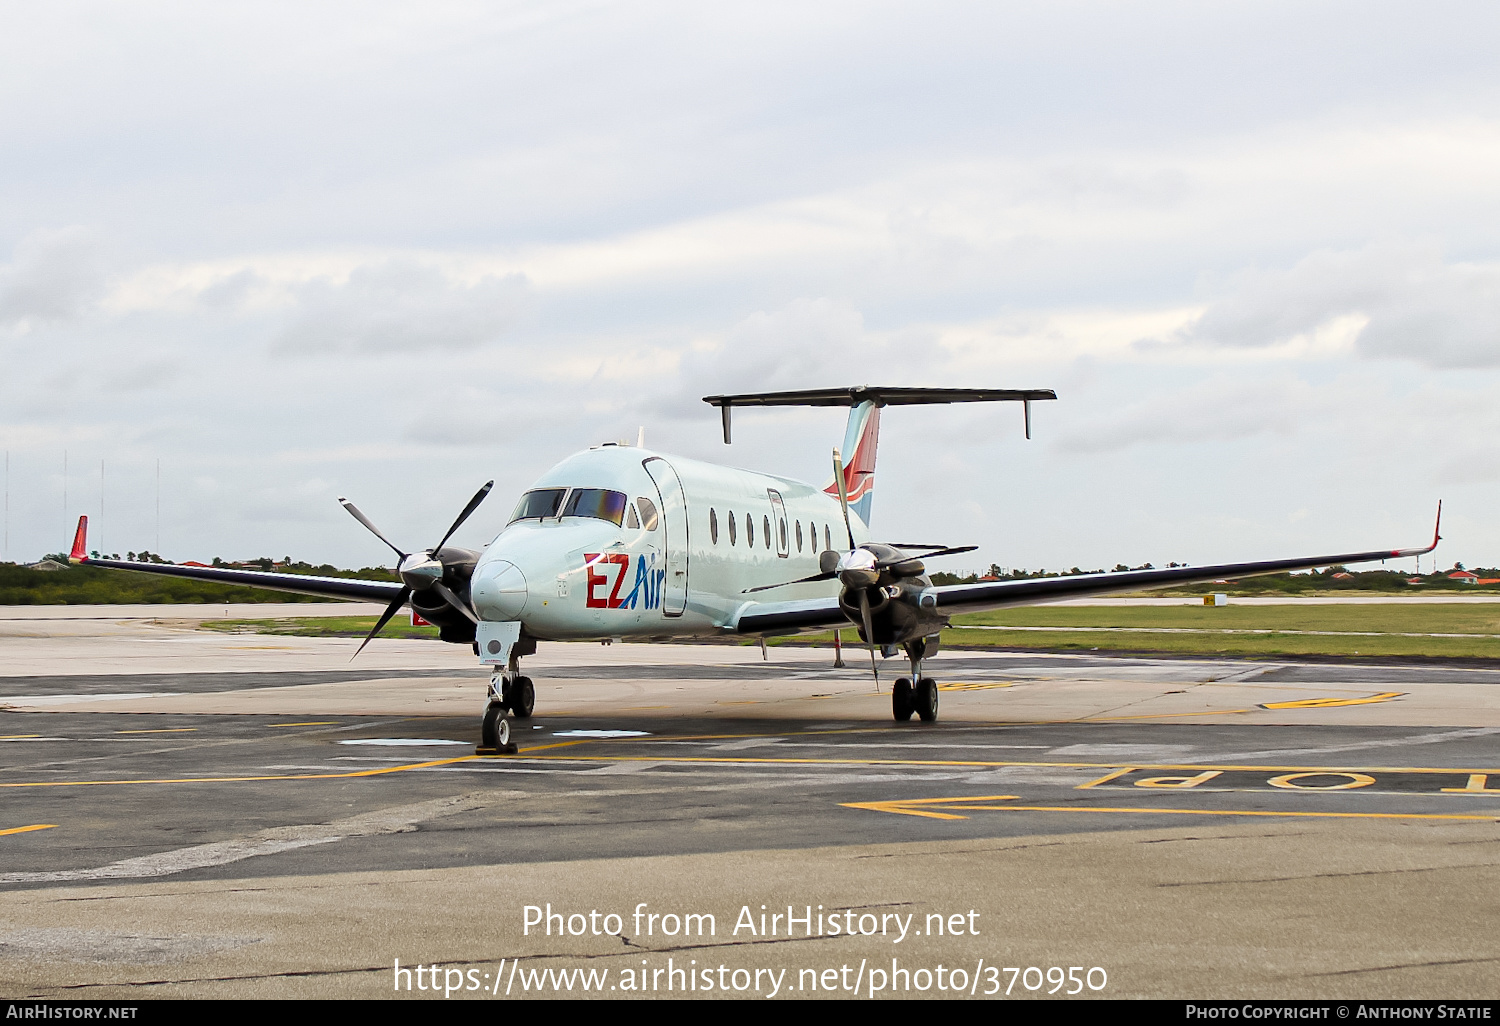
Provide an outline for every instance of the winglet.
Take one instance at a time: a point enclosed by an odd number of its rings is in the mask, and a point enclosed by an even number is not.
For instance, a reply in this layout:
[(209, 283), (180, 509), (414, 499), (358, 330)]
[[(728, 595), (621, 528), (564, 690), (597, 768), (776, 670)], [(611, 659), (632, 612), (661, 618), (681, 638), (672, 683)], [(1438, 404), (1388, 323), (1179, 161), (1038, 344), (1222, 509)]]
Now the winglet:
[(1411, 549), (1393, 550), (1391, 554), (1394, 557), (1417, 556), (1428, 553), (1434, 550), (1441, 539), (1440, 531), (1442, 503), (1440, 499), (1438, 504), (1432, 543), (1427, 547)]
[(79, 519), (71, 551), (69, 557), (69, 562), (74, 564), (83, 562), (86, 558), (87, 515), (82, 515)]

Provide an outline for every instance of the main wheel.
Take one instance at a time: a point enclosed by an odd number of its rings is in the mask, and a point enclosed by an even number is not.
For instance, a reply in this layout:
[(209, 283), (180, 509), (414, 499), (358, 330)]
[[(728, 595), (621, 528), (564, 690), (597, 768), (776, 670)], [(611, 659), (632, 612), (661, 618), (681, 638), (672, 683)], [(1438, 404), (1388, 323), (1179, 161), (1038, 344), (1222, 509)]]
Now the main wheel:
[(535, 698), (533, 681), (528, 677), (520, 676), (514, 682), (510, 690), (508, 705), (516, 719), (525, 719), (530, 717), (533, 711)]
[(499, 749), (509, 743), (510, 733), (510, 724), (505, 715), (505, 707), (497, 702), (492, 702), (487, 707), (482, 721), (481, 738), (481, 748)]
[(923, 677), (917, 682), (913, 690), (913, 704), (921, 722), (933, 722), (937, 719), (939, 702), (937, 684), (933, 679)]
[(894, 719), (898, 722), (905, 722), (909, 721), (914, 711), (912, 696), (912, 685), (910, 680), (906, 678), (900, 678), (895, 681), (892, 693), (892, 708)]

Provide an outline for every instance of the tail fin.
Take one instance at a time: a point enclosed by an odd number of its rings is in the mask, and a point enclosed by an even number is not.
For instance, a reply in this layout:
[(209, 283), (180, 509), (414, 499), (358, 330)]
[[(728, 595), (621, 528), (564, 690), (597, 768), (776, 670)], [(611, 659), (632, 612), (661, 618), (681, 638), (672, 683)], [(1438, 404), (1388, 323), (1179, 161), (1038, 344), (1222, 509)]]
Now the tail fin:
[[(844, 481), (850, 507), (868, 527), (873, 496), (880, 416), (880, 406), (872, 401), (865, 401), (851, 407), (842, 449), (844, 456)], [(837, 483), (831, 480), (823, 490), (834, 497), (838, 495)]]
[(79, 518), (71, 551), (69, 557), (69, 562), (76, 564), (87, 558), (86, 546), (87, 524), (88, 519), (86, 515)]

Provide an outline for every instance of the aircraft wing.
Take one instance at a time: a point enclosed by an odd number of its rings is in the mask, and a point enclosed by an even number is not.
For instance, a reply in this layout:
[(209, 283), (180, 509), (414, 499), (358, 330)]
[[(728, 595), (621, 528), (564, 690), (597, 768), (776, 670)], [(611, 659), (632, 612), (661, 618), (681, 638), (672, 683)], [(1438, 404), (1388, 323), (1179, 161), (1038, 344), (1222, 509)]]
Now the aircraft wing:
[[(1430, 546), (1254, 562), (1075, 575), (1049, 578), (1018, 579), (932, 587), (940, 613), (952, 615), (1061, 600), (1194, 584), (1328, 566), (1416, 556), (1432, 551), (1440, 540), (1437, 528)], [(746, 604), (733, 626), (737, 634), (788, 634), (811, 630), (849, 627), (835, 596), (824, 599)]]
[(178, 577), (323, 597), (391, 603), (403, 588), (400, 583), (223, 568), (144, 563), (91, 558), (86, 555), (87, 517), (81, 517), (69, 559), (69, 563)]

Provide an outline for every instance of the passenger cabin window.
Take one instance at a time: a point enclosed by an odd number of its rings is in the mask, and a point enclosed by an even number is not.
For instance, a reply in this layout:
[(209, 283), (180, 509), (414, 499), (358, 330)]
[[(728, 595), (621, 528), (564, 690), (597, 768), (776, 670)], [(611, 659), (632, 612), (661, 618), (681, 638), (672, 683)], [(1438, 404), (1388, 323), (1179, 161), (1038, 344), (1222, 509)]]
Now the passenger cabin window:
[(610, 521), (619, 527), (622, 523), (628, 499), (623, 493), (611, 490), (578, 488), (572, 491), (563, 510), (563, 516), (576, 516), (594, 518)]
[(635, 505), (631, 503), (628, 507), (626, 527), (630, 529), (639, 529), (640, 523)]
[(771, 545), (771, 528), (768, 516), (763, 516), (763, 534), (765, 547), (769, 549)]
[(745, 514), (745, 526), (747, 541), (747, 545), (754, 547), (755, 542), (753, 515)]
[(825, 524), (824, 531), (824, 550), (833, 548), (831, 541), (830, 529), (828, 525)]
[(779, 546), (781, 552), (784, 553), (788, 550), (788, 530), (785, 518), (778, 518)]
[(547, 488), (545, 489), (534, 489), (523, 494), (508, 523), (523, 519), (543, 518), (557, 515), (565, 493), (566, 488)]
[(732, 546), (736, 544), (737, 536), (737, 521), (735, 515), (732, 510), (728, 512), (727, 519), (730, 543)]
[(709, 526), (710, 532), (711, 542), (716, 545), (718, 541), (718, 522), (715, 509), (710, 508)]
[(797, 549), (799, 553), (803, 550), (803, 528), (801, 522), (797, 520), (796, 525), (796, 535)]
[(636, 501), (639, 507), (643, 525), (648, 530), (656, 530), (658, 526), (658, 516), (656, 508), (650, 500), (644, 497), (638, 497)]

